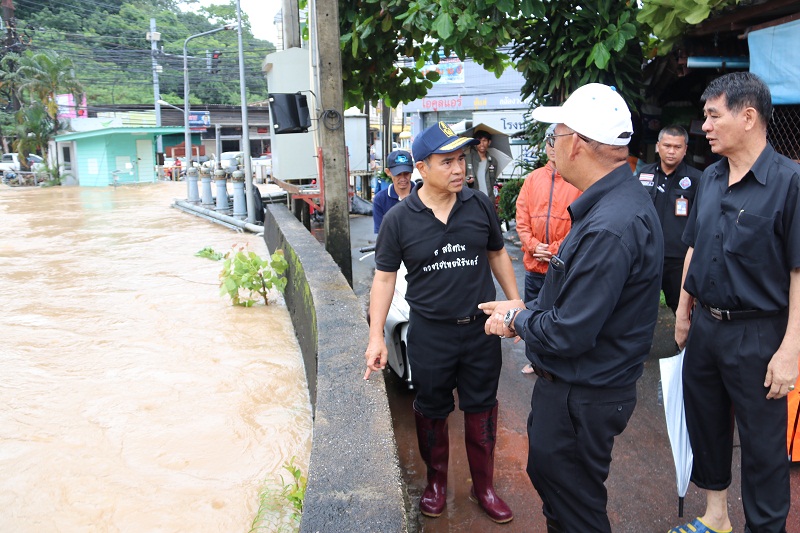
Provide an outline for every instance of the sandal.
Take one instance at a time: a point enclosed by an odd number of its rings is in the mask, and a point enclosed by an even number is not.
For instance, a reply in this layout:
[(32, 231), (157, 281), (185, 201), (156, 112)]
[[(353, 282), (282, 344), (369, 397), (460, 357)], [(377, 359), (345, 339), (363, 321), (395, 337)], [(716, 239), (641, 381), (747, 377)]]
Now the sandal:
[(667, 533), (731, 533), (733, 529), (721, 530), (716, 530), (709, 527), (698, 517), (693, 521), (684, 525), (670, 529)]
[(533, 374), (534, 370), (531, 364), (529, 363), (528, 363), (521, 369), (521, 373), (526, 374)]

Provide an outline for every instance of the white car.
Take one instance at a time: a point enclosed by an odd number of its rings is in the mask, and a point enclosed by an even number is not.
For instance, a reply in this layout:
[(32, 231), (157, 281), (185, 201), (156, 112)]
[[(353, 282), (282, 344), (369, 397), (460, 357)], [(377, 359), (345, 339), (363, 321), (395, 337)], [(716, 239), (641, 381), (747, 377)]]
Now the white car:
[[(0, 160), (0, 175), (6, 172), (13, 173), (19, 172), (21, 168), (18, 157), (18, 153), (5, 153)], [(35, 154), (28, 154), (28, 167), (34, 172), (44, 169), (44, 159)]]

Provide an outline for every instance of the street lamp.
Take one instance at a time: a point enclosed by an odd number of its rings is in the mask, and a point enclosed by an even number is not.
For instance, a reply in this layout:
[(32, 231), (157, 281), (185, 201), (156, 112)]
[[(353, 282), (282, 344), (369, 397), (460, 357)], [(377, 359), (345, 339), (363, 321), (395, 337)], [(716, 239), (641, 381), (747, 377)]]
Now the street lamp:
[(191, 133), (189, 123), (190, 104), (189, 103), (189, 82), (188, 59), (187, 46), (189, 41), (195, 38), (208, 35), (222, 31), (235, 29), (238, 24), (227, 24), (227, 25), (204, 32), (198, 34), (192, 35), (185, 39), (183, 50), (184, 80), (184, 116), (185, 138), (185, 158), (187, 173), (187, 202), (199, 203), (200, 199), (198, 194), (196, 178), (190, 181), (188, 171), (192, 164), (192, 156)]
[(184, 113), (184, 109), (169, 103), (162, 99), (158, 99), (157, 101), (159, 105), (173, 108), (179, 111), (183, 114)]

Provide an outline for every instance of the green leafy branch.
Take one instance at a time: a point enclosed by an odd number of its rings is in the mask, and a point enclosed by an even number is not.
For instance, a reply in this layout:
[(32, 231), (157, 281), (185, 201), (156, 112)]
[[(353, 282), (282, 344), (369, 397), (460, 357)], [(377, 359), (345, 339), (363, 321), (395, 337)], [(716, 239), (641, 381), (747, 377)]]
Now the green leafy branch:
[(270, 487), (264, 488), (259, 495), (259, 509), (251, 525), (250, 533), (258, 531), (282, 532), (293, 529), (285, 523), (281, 523), (285, 513), (285, 506), (282, 502), (287, 502), (291, 507), (289, 517), (294, 524), (299, 524), (301, 519), (307, 482), (307, 478), (303, 474), (299, 467), (294, 464), (295, 456), (290, 461), (284, 464), (283, 469), (289, 472), (292, 477), (288, 482), (280, 475), (282, 487), (278, 489)]
[(210, 259), (216, 261), (222, 260), (226, 255), (219, 252), (216, 252), (213, 248), (209, 247), (205, 247), (199, 251), (195, 255), (198, 257), (202, 257)]
[(739, 3), (739, 0), (675, 0), (668, 2), (660, 0), (645, 0), (637, 16), (637, 21), (650, 28), (655, 38), (649, 43), (650, 55), (664, 55), (671, 50), (675, 43), (681, 39), (689, 26), (699, 24), (707, 19), (712, 14)]
[(228, 295), (234, 305), (249, 307), (253, 306), (256, 301), (256, 295), (260, 295), (265, 305), (269, 304), (268, 297), (269, 291), (274, 288), (281, 292), (284, 291), (287, 281), (284, 274), (288, 267), (282, 250), (278, 250), (267, 259), (263, 259), (255, 253), (247, 250), (246, 246), (235, 246), (232, 250), (223, 255), (208, 247), (199, 251), (196, 255), (214, 260), (224, 260), (223, 268), (219, 276), (220, 280), (220, 295)]

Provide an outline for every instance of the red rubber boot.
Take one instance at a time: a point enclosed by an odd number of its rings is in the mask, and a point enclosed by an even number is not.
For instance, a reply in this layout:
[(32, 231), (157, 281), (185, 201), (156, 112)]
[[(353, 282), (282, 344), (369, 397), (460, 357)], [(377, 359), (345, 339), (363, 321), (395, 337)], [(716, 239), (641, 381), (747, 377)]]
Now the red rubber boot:
[(445, 508), (447, 491), (447, 477), (449, 454), (449, 436), (447, 419), (431, 419), (424, 416), (414, 407), (417, 434), (420, 453), (427, 467), (427, 485), (420, 499), (419, 507), (422, 514), (429, 517), (439, 517)]
[(490, 518), (497, 523), (507, 523), (513, 519), (513, 513), (506, 503), (497, 495), (493, 486), (494, 456), (496, 437), (496, 427), (498, 407), (496, 403), (493, 409), (480, 413), (465, 413), (465, 436), (467, 456), (473, 481), (473, 485), (470, 498), (477, 502)]

